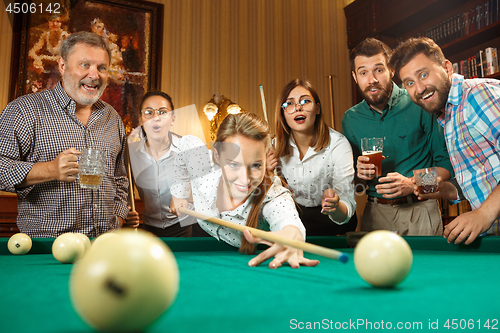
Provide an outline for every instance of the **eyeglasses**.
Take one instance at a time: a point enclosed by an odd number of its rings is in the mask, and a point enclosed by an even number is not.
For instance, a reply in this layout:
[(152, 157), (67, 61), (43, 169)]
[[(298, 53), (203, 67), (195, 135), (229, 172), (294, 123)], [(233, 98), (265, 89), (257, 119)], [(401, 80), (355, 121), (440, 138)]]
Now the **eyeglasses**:
[(141, 111), (141, 112), (144, 118), (149, 119), (151, 119), (155, 117), (156, 113), (160, 118), (165, 119), (170, 117), (172, 109), (171, 111), (167, 108), (161, 108), (157, 109), (151, 108), (146, 108)]
[(314, 101), (308, 98), (303, 98), (305, 99), (301, 99), (298, 103), (296, 103), (292, 101), (287, 101), (282, 104), (282, 109), (289, 114), (293, 114), (296, 110), (297, 105), (304, 111), (311, 111), (315, 103)]

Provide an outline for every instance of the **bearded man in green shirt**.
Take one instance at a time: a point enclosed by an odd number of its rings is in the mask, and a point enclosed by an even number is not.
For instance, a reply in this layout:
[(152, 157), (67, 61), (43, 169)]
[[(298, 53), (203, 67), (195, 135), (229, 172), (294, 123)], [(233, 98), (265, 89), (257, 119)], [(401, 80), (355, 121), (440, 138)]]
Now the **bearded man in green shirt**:
[[(436, 166), (440, 177), (445, 181), (451, 177), (453, 171), (446, 147), (442, 128), (438, 125), (433, 116), (412, 102), (406, 90), (399, 88), (392, 80), (394, 73), (388, 65), (392, 51), (387, 45), (373, 38), (368, 38), (353, 49), (350, 56), (352, 75), (364, 97), (363, 101), (346, 111), (343, 117), (342, 126), (343, 133), (352, 145), (354, 158), (357, 159), (356, 168), (356, 190), (366, 190), (368, 200), (361, 222), (361, 231), (384, 230), (396, 231), (399, 235), (442, 235), (443, 229), (441, 214), (436, 200), (419, 201), (413, 193), (413, 170)], [(363, 156), (360, 147), (361, 139), (375, 137), (384, 138), (383, 147), (382, 177), (375, 177), (375, 166), (368, 163), (369, 158)]]

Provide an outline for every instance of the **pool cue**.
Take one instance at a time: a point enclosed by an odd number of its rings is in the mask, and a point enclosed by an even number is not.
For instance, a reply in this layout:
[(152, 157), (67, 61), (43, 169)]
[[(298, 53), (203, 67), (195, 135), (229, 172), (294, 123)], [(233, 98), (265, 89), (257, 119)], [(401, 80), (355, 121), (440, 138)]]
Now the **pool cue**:
[[(259, 85), (260, 92), (262, 104), (263, 111), (265, 119), (270, 129), (270, 125), (268, 120), (266, 103), (265, 100), (263, 86), (261, 85)], [(274, 148), (272, 144), (272, 140), (270, 140), (269, 143), (269, 148), (275, 149)], [(273, 171), (274, 174), (277, 175), (277, 172), (276, 167)]]
[(260, 92), (262, 105), (264, 116), (265, 119), (268, 124), (269, 126), (269, 123), (267, 113), (267, 109), (264, 94), (263, 86), (261, 85), (259, 85)]
[[(130, 157), (128, 149), (128, 143), (126, 143), (125, 154), (125, 158), (124, 156), (127, 172), (127, 176), (129, 184), (129, 191), (130, 203), (131, 211), (135, 211), (135, 204), (134, 185), (131, 171), (130, 158)], [(137, 232), (137, 227), (133, 229)]]
[(226, 221), (219, 218), (208, 216), (182, 207), (178, 208), (178, 212), (183, 213), (210, 222), (232, 229), (242, 232), (246, 229), (254, 236), (276, 243), (298, 249), (310, 253), (333, 259), (338, 260), (344, 263), (348, 261), (348, 254), (335, 250), (305, 242), (301, 242), (258, 229)]
[(333, 129), (335, 129), (335, 117), (334, 110), (333, 87), (333, 77), (330, 75), (328, 76), (329, 82), (330, 97), (331, 107), (332, 126)]
[(131, 210), (135, 211), (134, 189), (134, 186), (131, 172), (130, 157), (128, 150), (128, 144), (126, 145), (125, 154), (125, 159), (127, 172), (127, 176), (129, 184), (129, 197), (131, 198), (130, 202)]

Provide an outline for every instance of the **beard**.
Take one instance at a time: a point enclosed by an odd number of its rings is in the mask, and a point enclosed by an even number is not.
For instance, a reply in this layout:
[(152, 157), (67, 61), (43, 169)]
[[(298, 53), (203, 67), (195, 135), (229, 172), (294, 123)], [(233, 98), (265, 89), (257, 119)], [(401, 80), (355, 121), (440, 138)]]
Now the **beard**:
[[(66, 71), (63, 78), (64, 85), (68, 93), (78, 104), (83, 105), (91, 105), (98, 101), (102, 95), (104, 91), (107, 86), (107, 82), (103, 82), (102, 79), (84, 79), (79, 81), (75, 78), (67, 71)], [(91, 93), (82, 92), (80, 88), (84, 85), (93, 85), (97, 86), (97, 90)]]
[[(415, 95), (416, 99), (415, 103), (421, 107), (426, 111), (437, 116), (441, 115), (446, 105), (448, 98), (449, 91), (451, 87), (451, 82), (448, 80), (444, 80), (437, 86), (430, 85), (425, 87), (427, 88), (422, 93), (418, 93)], [(435, 99), (431, 102), (425, 102), (422, 97), (432, 93), (436, 94)]]
[[(362, 94), (367, 103), (370, 105), (383, 108), (388, 101), (392, 90), (392, 82), (390, 79), (385, 87), (380, 84), (374, 84), (370, 85), (362, 91)], [(380, 89), (376, 96), (369, 93), (369, 92), (373, 88)]]

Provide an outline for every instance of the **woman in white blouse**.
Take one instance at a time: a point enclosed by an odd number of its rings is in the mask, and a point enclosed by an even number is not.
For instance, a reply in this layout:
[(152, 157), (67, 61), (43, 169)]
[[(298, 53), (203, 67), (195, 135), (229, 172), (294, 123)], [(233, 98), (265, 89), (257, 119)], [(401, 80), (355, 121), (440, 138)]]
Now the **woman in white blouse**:
[[(305, 229), (299, 218), (290, 192), (282, 186), (280, 179), (272, 175), (266, 168), (266, 153), (269, 146), (269, 128), (266, 122), (253, 113), (241, 113), (236, 115), (228, 115), (220, 125), (212, 152), (212, 157), (206, 146), (196, 137), (188, 136), (183, 137), (180, 143), (180, 152), (176, 155), (175, 178), (172, 188), (173, 200), (176, 208), (187, 205), (186, 199), (192, 194), (195, 210), (201, 213), (236, 223), (270, 231), (295, 240), (305, 241)], [(249, 261), (249, 266), (255, 266), (274, 256), (268, 267), (276, 268), (287, 262), (295, 269), (301, 265), (312, 266), (318, 265), (318, 261), (304, 258), (302, 251), (272, 243), (254, 237), (247, 231), (243, 233), (204, 221), (198, 220), (201, 227), (212, 236), (233, 246), (240, 248), (240, 252), (250, 254), (255, 252), (255, 242), (271, 246)]]
[[(180, 220), (176, 215), (171, 213), (169, 208), (171, 201), (170, 187), (173, 180), (174, 155), (178, 152), (178, 148), (181, 137), (170, 131), (171, 127), (175, 120), (175, 115), (173, 103), (171, 97), (165, 93), (158, 91), (153, 91), (145, 94), (140, 105), (139, 126), (131, 133), (128, 139), (130, 161), (137, 189), (140, 197), (144, 203), (144, 209), (142, 219), (144, 223), (144, 229), (160, 237), (190, 237), (192, 233), (192, 225), (196, 219), (187, 216)], [(139, 214), (135, 211), (130, 211), (126, 221), (127, 226), (137, 227), (139, 223)]]
[(274, 140), (275, 151), (270, 151), (269, 162), (269, 168), (277, 168), (278, 174), (284, 177), (293, 192), (293, 196), (299, 207), (298, 211), (309, 236), (324, 235), (341, 235), (356, 229), (357, 219), (355, 214), (356, 206), (353, 181), (354, 172), (352, 150), (348, 141), (343, 135), (328, 127), (323, 120), (320, 100), (318, 95), (308, 80), (295, 79), (290, 82), (282, 89), (277, 102), (275, 123), (276, 135)]

